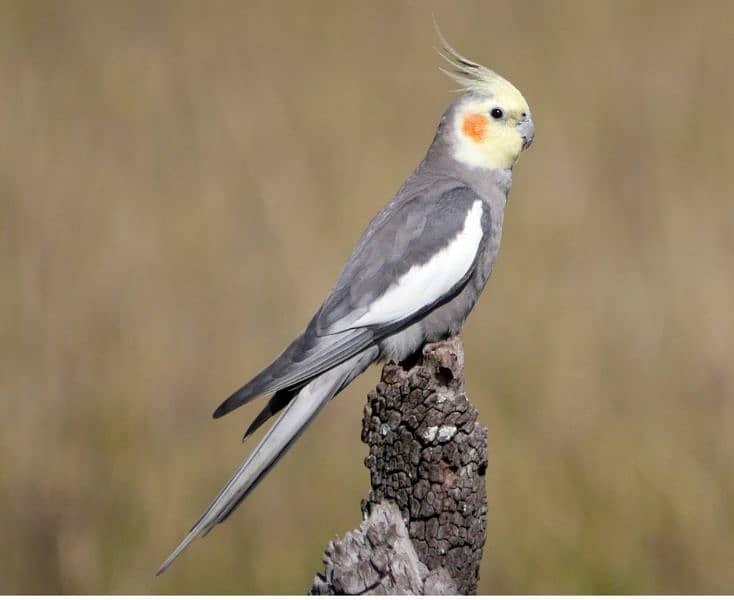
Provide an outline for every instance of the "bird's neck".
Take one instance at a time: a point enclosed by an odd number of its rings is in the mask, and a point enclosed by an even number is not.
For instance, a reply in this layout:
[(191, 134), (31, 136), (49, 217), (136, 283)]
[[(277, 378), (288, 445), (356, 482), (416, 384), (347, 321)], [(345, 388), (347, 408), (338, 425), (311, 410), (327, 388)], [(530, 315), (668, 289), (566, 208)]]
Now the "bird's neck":
[(434, 178), (448, 178), (460, 181), (477, 192), (481, 197), (507, 197), (512, 183), (512, 169), (486, 168), (472, 168), (457, 162), (445, 149), (440, 147), (444, 141), (437, 137), (429, 148), (424, 159), (416, 170), (416, 175), (427, 176)]

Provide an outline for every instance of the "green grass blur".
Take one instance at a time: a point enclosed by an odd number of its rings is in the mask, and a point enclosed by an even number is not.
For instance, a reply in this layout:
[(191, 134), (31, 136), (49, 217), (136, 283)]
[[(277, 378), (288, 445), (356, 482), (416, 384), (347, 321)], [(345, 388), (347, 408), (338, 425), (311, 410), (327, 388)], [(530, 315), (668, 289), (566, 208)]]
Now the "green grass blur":
[(360, 2), (4, 2), (0, 7), (0, 503), (0, 593), (298, 593), (307, 590), (328, 539), (357, 525), (368, 481), (359, 434), (364, 395), (377, 378), (373, 369), (330, 405), (288, 456), (226, 524), (193, 545), (162, 578), (152, 574), (252, 446), (238, 441), (260, 402), (215, 423), (209, 413), (224, 397), (262, 367), (302, 328), (330, 287), (358, 235), (421, 158), (454, 85), (439, 73), (430, 13), (435, 12), (448, 39), (462, 52), (497, 69), (522, 89), (535, 114), (537, 141), (517, 165), (500, 258), (487, 290), (465, 331), (467, 390), (490, 429), (490, 518), (480, 590), (485, 593), (734, 592), (734, 280), (732, 2)]

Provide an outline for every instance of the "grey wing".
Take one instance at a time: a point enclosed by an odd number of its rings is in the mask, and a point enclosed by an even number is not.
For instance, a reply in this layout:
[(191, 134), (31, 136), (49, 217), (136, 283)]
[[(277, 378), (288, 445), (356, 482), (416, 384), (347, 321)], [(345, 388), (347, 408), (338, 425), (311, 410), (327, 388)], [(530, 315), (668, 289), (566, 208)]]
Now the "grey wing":
[[(315, 318), (316, 332), (322, 334), (344, 332), (367, 320), (365, 316), (375, 303), (397, 289), (401, 283), (406, 283), (408, 272), (429, 264), (440, 253), (449, 249), (450, 244), (465, 230), (472, 207), (481, 206), (482, 202), (471, 188), (457, 182), (448, 181), (427, 192), (413, 196), (391, 209), (389, 219), (379, 215), (368, 228), (347, 262), (334, 287)], [(489, 214), (483, 214), (480, 207), (477, 236), (465, 249), (470, 252), (470, 265), (446, 281), (446, 285), (434, 299), (429, 299), (425, 289), (414, 290), (415, 302), (409, 303), (406, 312), (393, 311), (393, 318), (375, 316), (370, 321), (372, 330), (379, 339), (416, 320), (435, 305), (455, 295), (470, 275), (481, 239), (489, 229)], [(425, 270), (427, 275), (442, 275)], [(435, 265), (440, 269), (446, 263)]]
[[(457, 182), (446, 182), (432, 190), (397, 199), (387, 205), (368, 227), (349, 258), (330, 294), (304, 332), (269, 366), (220, 405), (213, 414), (216, 419), (261, 394), (296, 388), (419, 318), (434, 306), (458, 293), (472, 272), (470, 267), (451, 280), (424, 302), (418, 293), (405, 311), (401, 306), (386, 319), (373, 318), (367, 323), (364, 318), (380, 299), (386, 297), (412, 268), (426, 264), (456, 238), (465, 226), (468, 212), (479, 202), (476, 192)], [(486, 228), (486, 220), (482, 218), (482, 228)]]
[(283, 353), (248, 383), (235, 392), (214, 410), (213, 417), (217, 419), (259, 395), (297, 387), (353, 356), (366, 348), (374, 342), (373, 333), (369, 329), (353, 330), (332, 335), (320, 336), (315, 334), (313, 326), (309, 325), (307, 329), (289, 345)]

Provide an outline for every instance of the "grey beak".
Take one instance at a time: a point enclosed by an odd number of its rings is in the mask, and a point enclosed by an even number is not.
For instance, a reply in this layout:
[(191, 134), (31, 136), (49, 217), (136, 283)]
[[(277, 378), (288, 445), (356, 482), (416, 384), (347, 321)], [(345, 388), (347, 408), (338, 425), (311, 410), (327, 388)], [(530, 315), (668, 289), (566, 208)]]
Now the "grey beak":
[(528, 113), (520, 120), (516, 126), (523, 140), (522, 150), (527, 149), (532, 144), (535, 133), (535, 129), (532, 116)]

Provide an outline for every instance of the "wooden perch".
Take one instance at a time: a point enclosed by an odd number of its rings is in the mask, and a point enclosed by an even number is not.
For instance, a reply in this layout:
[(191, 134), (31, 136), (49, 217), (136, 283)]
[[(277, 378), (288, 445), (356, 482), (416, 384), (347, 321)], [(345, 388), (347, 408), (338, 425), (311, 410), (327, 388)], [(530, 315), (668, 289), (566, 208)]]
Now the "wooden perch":
[(383, 368), (381, 381), (369, 395), (363, 421), (362, 440), (370, 446), (365, 463), (371, 474), (371, 491), (362, 504), (364, 518), (360, 528), (328, 544), (324, 557), (325, 573), (316, 576), (311, 594), (475, 594), (486, 531), (487, 498), (484, 478), (487, 462), (487, 429), (477, 422), (477, 412), (463, 392), (463, 351), (460, 338), (454, 337), (442, 342), (426, 345), (421, 353), (398, 365), (390, 363)]

